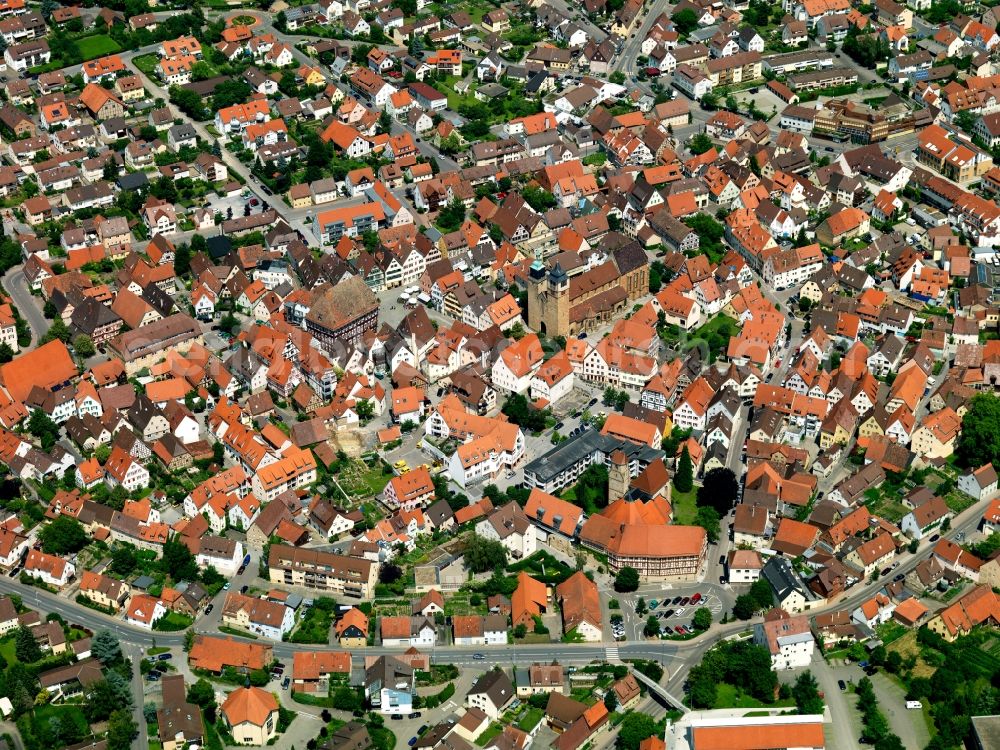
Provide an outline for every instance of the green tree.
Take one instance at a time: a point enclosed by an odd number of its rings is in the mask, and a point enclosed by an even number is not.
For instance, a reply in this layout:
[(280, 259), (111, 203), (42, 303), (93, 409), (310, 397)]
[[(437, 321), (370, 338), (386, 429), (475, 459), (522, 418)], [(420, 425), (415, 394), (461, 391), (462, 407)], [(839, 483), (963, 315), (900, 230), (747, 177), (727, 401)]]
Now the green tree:
[(637, 750), (641, 742), (657, 733), (657, 725), (653, 718), (648, 714), (636, 712), (628, 712), (621, 723), (616, 741), (616, 750)]
[(72, 334), (70, 330), (61, 318), (56, 318), (46, 333), (42, 338), (40, 343), (47, 343), (57, 339), (65, 343), (70, 341)]
[(216, 705), (214, 686), (207, 680), (203, 678), (200, 678), (188, 688), (187, 695), (187, 701), (203, 708)]
[(649, 277), (649, 291), (652, 295), (658, 293), (662, 287), (663, 279), (666, 269), (662, 262), (658, 261), (654, 261), (650, 266)]
[(700, 132), (691, 137), (687, 145), (690, 152), (697, 156), (710, 150), (714, 145), (710, 137), (706, 133)]
[(191, 246), (187, 243), (181, 243), (175, 248), (174, 261), (174, 269), (177, 276), (180, 277), (186, 276), (189, 272), (192, 253)]
[(10, 362), (14, 357), (15, 352), (13, 350), (5, 341), (0, 344), (0, 363)]
[(644, 635), (648, 637), (658, 637), (661, 633), (659, 620), (655, 614), (650, 614), (647, 619), (643, 631)]
[(475, 573), (480, 573), (492, 570), (501, 570), (505, 568), (507, 563), (507, 552), (505, 547), (498, 541), (488, 539), (473, 533), (466, 542), (465, 561), (470, 570)]
[(987, 463), (1000, 464), (1000, 398), (990, 393), (981, 393), (974, 396), (969, 403), (969, 407), (962, 420), (962, 428), (958, 441), (956, 452), (960, 465), (969, 468), (977, 468)]
[(85, 359), (96, 355), (96, 348), (91, 338), (85, 334), (78, 334), (73, 340), (73, 346), (77, 355)]
[(345, 685), (336, 688), (332, 694), (332, 704), (335, 709), (347, 711), (354, 711), (363, 708), (363, 701), (357, 690)]
[(550, 412), (546, 410), (538, 410), (531, 405), (523, 394), (513, 392), (507, 399), (502, 408), (502, 413), (508, 417), (509, 421), (519, 426), (527, 432), (538, 432), (545, 428), (546, 418)]
[(30, 629), (23, 625), (18, 627), (15, 636), (15, 656), (22, 664), (30, 664), (42, 659), (42, 651)]
[(120, 709), (114, 711), (109, 717), (107, 734), (108, 750), (128, 750), (138, 730), (130, 710)]
[(706, 473), (701, 486), (697, 489), (697, 505), (715, 508), (720, 517), (728, 514), (735, 504), (739, 489), (739, 483), (733, 471), (726, 467), (717, 467)]
[(698, 20), (697, 16), (693, 10), (689, 8), (684, 9), (673, 15), (672, 20), (677, 31), (682, 35), (688, 35), (698, 27)]
[(110, 630), (102, 629), (96, 633), (92, 640), (91, 647), (91, 652), (93, 656), (105, 665), (113, 664), (121, 660), (122, 654), (119, 640)]
[(198, 577), (198, 568), (194, 557), (189, 548), (181, 541), (179, 536), (173, 534), (164, 544), (162, 557), (160, 561), (160, 569), (175, 581), (196, 581)]
[(711, 610), (706, 607), (701, 607), (696, 610), (691, 623), (696, 630), (706, 630), (711, 626), (712, 620), (712, 615)]
[(639, 572), (634, 568), (627, 566), (623, 566), (618, 572), (615, 578), (614, 587), (615, 591), (622, 593), (631, 592), (637, 590), (640, 582)]
[(443, 232), (450, 232), (459, 229), (465, 219), (466, 212), (464, 204), (456, 197), (442, 209), (440, 211), (437, 218), (436, 223), (439, 229)]
[(555, 196), (545, 189), (538, 186), (533, 185), (524, 188), (522, 191), (522, 196), (527, 203), (537, 212), (542, 213), (556, 206), (557, 202)]
[(614, 690), (608, 690), (605, 695), (604, 700), (605, 707), (609, 713), (614, 712), (617, 708), (619, 704), (618, 703), (617, 696)]
[(693, 486), (693, 464), (686, 444), (684, 445), (678, 460), (678, 466), (674, 478), (674, 487), (681, 492), (690, 492)]
[(817, 682), (811, 671), (806, 670), (797, 677), (792, 688), (792, 695), (795, 701), (798, 714), (822, 714), (824, 709), (823, 699), (820, 697)]
[(61, 556), (77, 552), (85, 547), (89, 543), (90, 538), (78, 520), (70, 516), (59, 515), (48, 524), (42, 528), (39, 534), (43, 549), (47, 553)]

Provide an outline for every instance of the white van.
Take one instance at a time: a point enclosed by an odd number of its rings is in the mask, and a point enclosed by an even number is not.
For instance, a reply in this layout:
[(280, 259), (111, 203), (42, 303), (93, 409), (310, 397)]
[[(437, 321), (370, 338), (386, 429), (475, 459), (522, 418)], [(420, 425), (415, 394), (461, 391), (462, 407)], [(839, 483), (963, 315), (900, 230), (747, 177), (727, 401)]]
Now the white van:
[(922, 705), (921, 701), (911, 700), (907, 700), (905, 704), (906, 709), (922, 709)]

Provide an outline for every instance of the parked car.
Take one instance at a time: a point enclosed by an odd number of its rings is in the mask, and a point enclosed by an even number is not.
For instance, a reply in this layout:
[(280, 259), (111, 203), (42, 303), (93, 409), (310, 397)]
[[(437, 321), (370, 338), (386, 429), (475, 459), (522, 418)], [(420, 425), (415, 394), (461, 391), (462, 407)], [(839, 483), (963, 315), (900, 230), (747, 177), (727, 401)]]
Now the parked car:
[(841, 679), (842, 680), (838, 680), (838, 685), (841, 691), (846, 691), (846, 685), (845, 681)]
[(702, 598), (702, 594), (701, 596), (700, 592), (696, 592), (691, 598), (690, 604), (697, 604)]
[(290, 678), (286, 676), (282, 682), (282, 689), (286, 690), (289, 688), (290, 682)]
[(166, 661), (172, 659), (173, 655), (171, 653), (167, 652), (168, 653), (163, 653), (158, 656), (158, 660), (162, 661)]
[(937, 542), (940, 538), (940, 534), (936, 534), (932, 536), (931, 536), (929, 542), (933, 543)]
[(206, 614), (206, 615), (211, 613), (212, 612), (214, 608), (214, 604), (213, 603), (209, 603), (206, 608), (204, 613)]

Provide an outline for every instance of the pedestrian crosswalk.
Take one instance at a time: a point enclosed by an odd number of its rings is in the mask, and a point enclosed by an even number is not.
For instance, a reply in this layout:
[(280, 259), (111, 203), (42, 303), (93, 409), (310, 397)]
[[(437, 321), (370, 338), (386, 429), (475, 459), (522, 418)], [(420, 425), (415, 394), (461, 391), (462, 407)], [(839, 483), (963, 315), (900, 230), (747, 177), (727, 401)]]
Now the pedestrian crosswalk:
[(606, 647), (606, 660), (610, 662), (611, 661), (617, 661), (620, 659), (619, 654), (619, 647)]

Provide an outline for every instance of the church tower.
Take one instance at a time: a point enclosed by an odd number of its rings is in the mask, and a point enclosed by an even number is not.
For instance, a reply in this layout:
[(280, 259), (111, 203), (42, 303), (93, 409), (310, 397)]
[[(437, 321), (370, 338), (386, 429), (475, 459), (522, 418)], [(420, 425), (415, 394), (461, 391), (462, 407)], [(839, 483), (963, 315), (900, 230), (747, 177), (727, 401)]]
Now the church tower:
[(547, 336), (568, 336), (570, 332), (569, 309), (569, 278), (557, 261), (554, 267), (550, 272), (548, 281), (549, 299), (545, 307), (546, 311), (546, 320)]
[(527, 289), (527, 301), (528, 325), (533, 331), (542, 332), (544, 324), (544, 301), (547, 296), (548, 282), (545, 266), (537, 255), (529, 269)]
[(631, 479), (627, 457), (621, 450), (616, 450), (610, 455), (611, 465), (609, 469), (608, 498), (609, 504), (625, 496), (628, 490)]
[(569, 309), (569, 278), (558, 262), (548, 273), (540, 258), (536, 257), (529, 269), (527, 291), (528, 325), (532, 330), (550, 337), (559, 336), (568, 336), (570, 332)]

